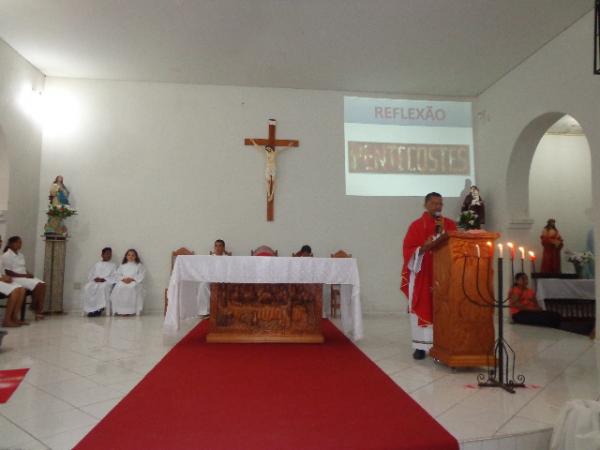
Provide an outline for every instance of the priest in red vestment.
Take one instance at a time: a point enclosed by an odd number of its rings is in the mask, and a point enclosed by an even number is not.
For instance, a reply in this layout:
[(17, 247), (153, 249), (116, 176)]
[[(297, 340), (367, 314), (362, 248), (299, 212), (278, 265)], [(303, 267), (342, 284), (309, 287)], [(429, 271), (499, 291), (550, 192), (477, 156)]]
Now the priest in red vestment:
[(433, 272), (433, 257), (432, 250), (447, 238), (446, 232), (456, 230), (456, 223), (442, 216), (443, 200), (440, 194), (432, 192), (425, 197), (425, 211), (422, 216), (410, 225), (403, 242), (403, 251), (404, 263), (402, 273), (401, 289), (408, 299), (411, 322), (413, 357), (417, 359), (423, 359), (433, 343), (433, 298), (432, 294)]

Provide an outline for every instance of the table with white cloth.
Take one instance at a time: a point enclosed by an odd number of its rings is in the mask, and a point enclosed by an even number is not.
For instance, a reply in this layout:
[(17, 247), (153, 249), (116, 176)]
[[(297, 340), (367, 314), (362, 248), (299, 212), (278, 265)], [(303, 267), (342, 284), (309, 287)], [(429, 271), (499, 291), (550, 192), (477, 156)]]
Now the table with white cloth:
[(260, 256), (241, 256), (221, 257), (194, 255), (177, 256), (170, 280), (167, 294), (168, 304), (164, 324), (164, 332), (169, 333), (178, 331), (182, 321), (198, 316), (198, 297), (189, 284), (197, 286), (201, 283), (289, 284), (341, 284), (341, 319), (343, 331), (355, 340), (360, 340), (363, 336), (363, 329), (358, 268), (355, 258), (274, 257)]
[(545, 299), (560, 299), (583, 300), (595, 300), (595, 280), (591, 279), (572, 279), (550, 278), (540, 278), (536, 280), (537, 298), (541, 308), (546, 309), (545, 304)]

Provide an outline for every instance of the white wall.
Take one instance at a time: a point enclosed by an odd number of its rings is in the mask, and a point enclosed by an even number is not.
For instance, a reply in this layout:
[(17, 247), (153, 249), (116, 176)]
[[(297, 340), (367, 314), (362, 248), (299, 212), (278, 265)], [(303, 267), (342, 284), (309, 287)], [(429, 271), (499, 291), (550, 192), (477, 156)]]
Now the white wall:
[(530, 214), (534, 222), (531, 233), (531, 239), (534, 243), (538, 239), (536, 250), (541, 255), (542, 248), (539, 242), (539, 236), (548, 219), (552, 217), (557, 220), (557, 226), (566, 243), (562, 255), (562, 271), (567, 272), (574, 272), (574, 267), (568, 262), (564, 250), (581, 252), (586, 250), (587, 236), (593, 224), (587, 210), (592, 207), (591, 176), (591, 158), (589, 146), (585, 136), (548, 134), (543, 137), (535, 151), (531, 167), (529, 191)]
[[(567, 113), (575, 118), (582, 126), (591, 149), (592, 175), (595, 185), (593, 189), (594, 196), (598, 195), (600, 185), (597, 153), (600, 142), (600, 130), (598, 126), (600, 107), (600, 77), (592, 74), (592, 56), (593, 16), (591, 12), (576, 23), (480, 95), (475, 102), (475, 113), (478, 118), (476, 125), (476, 148), (479, 182), (488, 198), (493, 204), (491, 218), (496, 228), (507, 228), (516, 211), (521, 210), (520, 205), (507, 202), (507, 184), (524, 181), (510, 179), (508, 169), (511, 153), (521, 133), (532, 121), (548, 113), (558, 112), (558, 118)], [(521, 234), (517, 229), (515, 235)]]
[[(66, 137), (45, 135), (39, 199), (45, 201), (49, 182), (59, 173), (65, 176), (81, 215), (68, 221), (73, 237), (69, 243), (66, 280), (66, 308), (75, 308), (79, 292), (73, 289), (74, 283), (83, 281), (88, 268), (103, 245), (111, 244), (119, 254), (131, 245), (139, 249), (150, 270), (148, 308), (159, 310), (168, 275), (169, 251), (184, 244), (199, 252), (208, 251), (214, 238), (223, 237), (235, 254), (247, 254), (252, 246), (267, 242), (287, 255), (304, 243), (310, 243), (319, 257), (345, 247), (359, 259), (364, 310), (403, 311), (406, 303), (398, 292), (402, 239), (408, 223), (421, 212), (421, 198), (364, 198), (344, 196), (342, 93), (291, 90), (49, 79), (47, 92), (64, 89), (80, 101), (82, 122), (77, 132)], [(591, 74), (593, 17), (591, 12), (484, 92), (476, 101), (476, 159), (478, 182), (488, 206), (488, 229), (500, 230), (506, 238), (537, 247), (537, 238), (531, 238), (530, 213), (527, 205), (529, 177), (517, 181), (508, 175), (511, 153), (524, 129), (542, 115), (549, 122), (539, 135), (558, 117), (568, 113), (582, 125), (590, 144), (594, 203), (598, 204), (600, 189), (600, 162), (596, 155), (600, 144), (600, 78)], [(242, 145), (243, 137), (265, 136), (268, 117), (278, 118), (278, 137), (300, 139), (300, 149), (285, 151), (279, 158), (279, 183), (276, 200), (276, 221), (268, 224), (264, 218), (264, 156)], [(516, 186), (523, 191), (520, 199), (508, 202), (507, 185)], [(527, 174), (537, 140), (524, 162)], [(600, 216), (595, 212), (596, 236), (600, 231)], [(38, 230), (46, 219), (40, 212)], [(35, 256), (41, 261), (41, 246)]]
[[(281, 255), (289, 255), (303, 244), (310, 243), (316, 256), (325, 257), (343, 247), (358, 259), (364, 310), (405, 311), (406, 301), (399, 291), (402, 240), (409, 223), (422, 213), (422, 198), (383, 198), (349, 197), (344, 195), (343, 94), (339, 92), (73, 80), (48, 78), (45, 93), (67, 92), (79, 102), (81, 122), (79, 129), (66, 136), (45, 134), (39, 199), (44, 202), (50, 182), (60, 173), (73, 193), (73, 203), (81, 214), (67, 221), (72, 237), (69, 241), (65, 285), (65, 308), (79, 309), (79, 291), (74, 289), (74, 284), (85, 280), (88, 268), (97, 259), (100, 248), (110, 244), (120, 258), (127, 247), (137, 247), (149, 270), (147, 305), (149, 309), (162, 309), (162, 295), (167, 283), (171, 251), (183, 245), (201, 253), (209, 252), (215, 238), (223, 238), (235, 255), (247, 255), (256, 245), (267, 244), (278, 249)], [(300, 139), (300, 148), (286, 150), (278, 156), (278, 184), (275, 202), (275, 221), (269, 224), (265, 219), (264, 155), (254, 148), (242, 145), (244, 137), (265, 137), (270, 116), (278, 120), (277, 134), (279, 138)], [(40, 245), (36, 256), (40, 264), (43, 250)], [(38, 229), (46, 218), (40, 213)]]
[[(539, 133), (540, 138), (550, 125), (564, 114), (568, 114), (575, 118), (582, 126), (590, 147), (591, 157), (592, 191), (593, 205), (600, 204), (600, 126), (600, 77), (592, 74), (593, 39), (593, 13), (585, 16), (480, 95), (473, 106), (477, 118), (476, 137), (478, 181), (490, 209), (490, 227), (503, 231), (503, 237), (538, 247), (537, 233), (532, 233), (527, 219), (531, 219), (529, 208), (519, 204), (528, 201), (528, 177), (509, 174), (509, 165), (512, 151), (520, 141), (532, 146), (529, 157), (517, 162), (525, 165), (525, 171), (529, 174), (529, 165), (537, 142), (528, 143), (521, 134), (525, 130), (528, 135)], [(596, 209), (594, 213), (594, 224), (596, 237), (600, 232), (600, 216)], [(515, 185), (522, 198), (516, 196), (509, 201), (508, 193)], [(582, 213), (588, 204), (577, 199), (572, 199)], [(531, 123), (537, 129), (532, 132), (526, 129)]]
[[(0, 210), (7, 209), (7, 224), (0, 224), (3, 238), (10, 235), (20, 234), (24, 240), (23, 251), (29, 262), (29, 269), (33, 271), (33, 256), (36, 243), (41, 231), (37, 227), (40, 160), (41, 150), (41, 133), (35, 122), (22, 111), (17, 100), (23, 89), (43, 88), (44, 78), (42, 74), (0, 39), (0, 166)], [(36, 274), (41, 275), (42, 267), (37, 267)]]
[(0, 137), (0, 235), (6, 240), (6, 220), (9, 197), (10, 165), (7, 151), (4, 143), (2, 137)]

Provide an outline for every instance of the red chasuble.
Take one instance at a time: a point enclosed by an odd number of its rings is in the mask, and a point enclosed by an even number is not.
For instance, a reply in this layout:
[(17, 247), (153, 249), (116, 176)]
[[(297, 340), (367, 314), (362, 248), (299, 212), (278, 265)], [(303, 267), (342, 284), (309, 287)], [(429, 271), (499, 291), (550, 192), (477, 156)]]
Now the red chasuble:
[[(409, 305), (411, 313), (417, 314), (418, 320), (419, 326), (426, 326), (433, 323), (432, 287), (433, 279), (433, 254), (429, 250), (423, 257), (421, 268), (415, 279), (414, 290), (412, 305)], [(416, 220), (410, 225), (403, 242), (403, 253), (404, 261), (402, 273), (401, 291), (409, 298), (409, 284), (410, 274), (407, 266), (412, 256), (419, 247), (422, 247), (427, 239), (435, 235), (435, 219), (426, 211), (420, 218)], [(442, 231), (451, 231), (456, 230), (456, 224), (451, 220), (443, 217)]]

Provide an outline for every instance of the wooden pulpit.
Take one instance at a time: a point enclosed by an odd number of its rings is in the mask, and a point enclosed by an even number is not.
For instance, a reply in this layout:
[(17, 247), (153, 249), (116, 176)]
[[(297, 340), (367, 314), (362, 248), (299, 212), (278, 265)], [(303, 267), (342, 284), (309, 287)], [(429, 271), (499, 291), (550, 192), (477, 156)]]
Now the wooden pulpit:
[(433, 276), (433, 345), (429, 355), (450, 367), (474, 367), (494, 365), (494, 348), (495, 336), (493, 320), (494, 314), (493, 270), (494, 242), (500, 234), (476, 230), (478, 231), (452, 231), (448, 233), (448, 239), (434, 249)]

